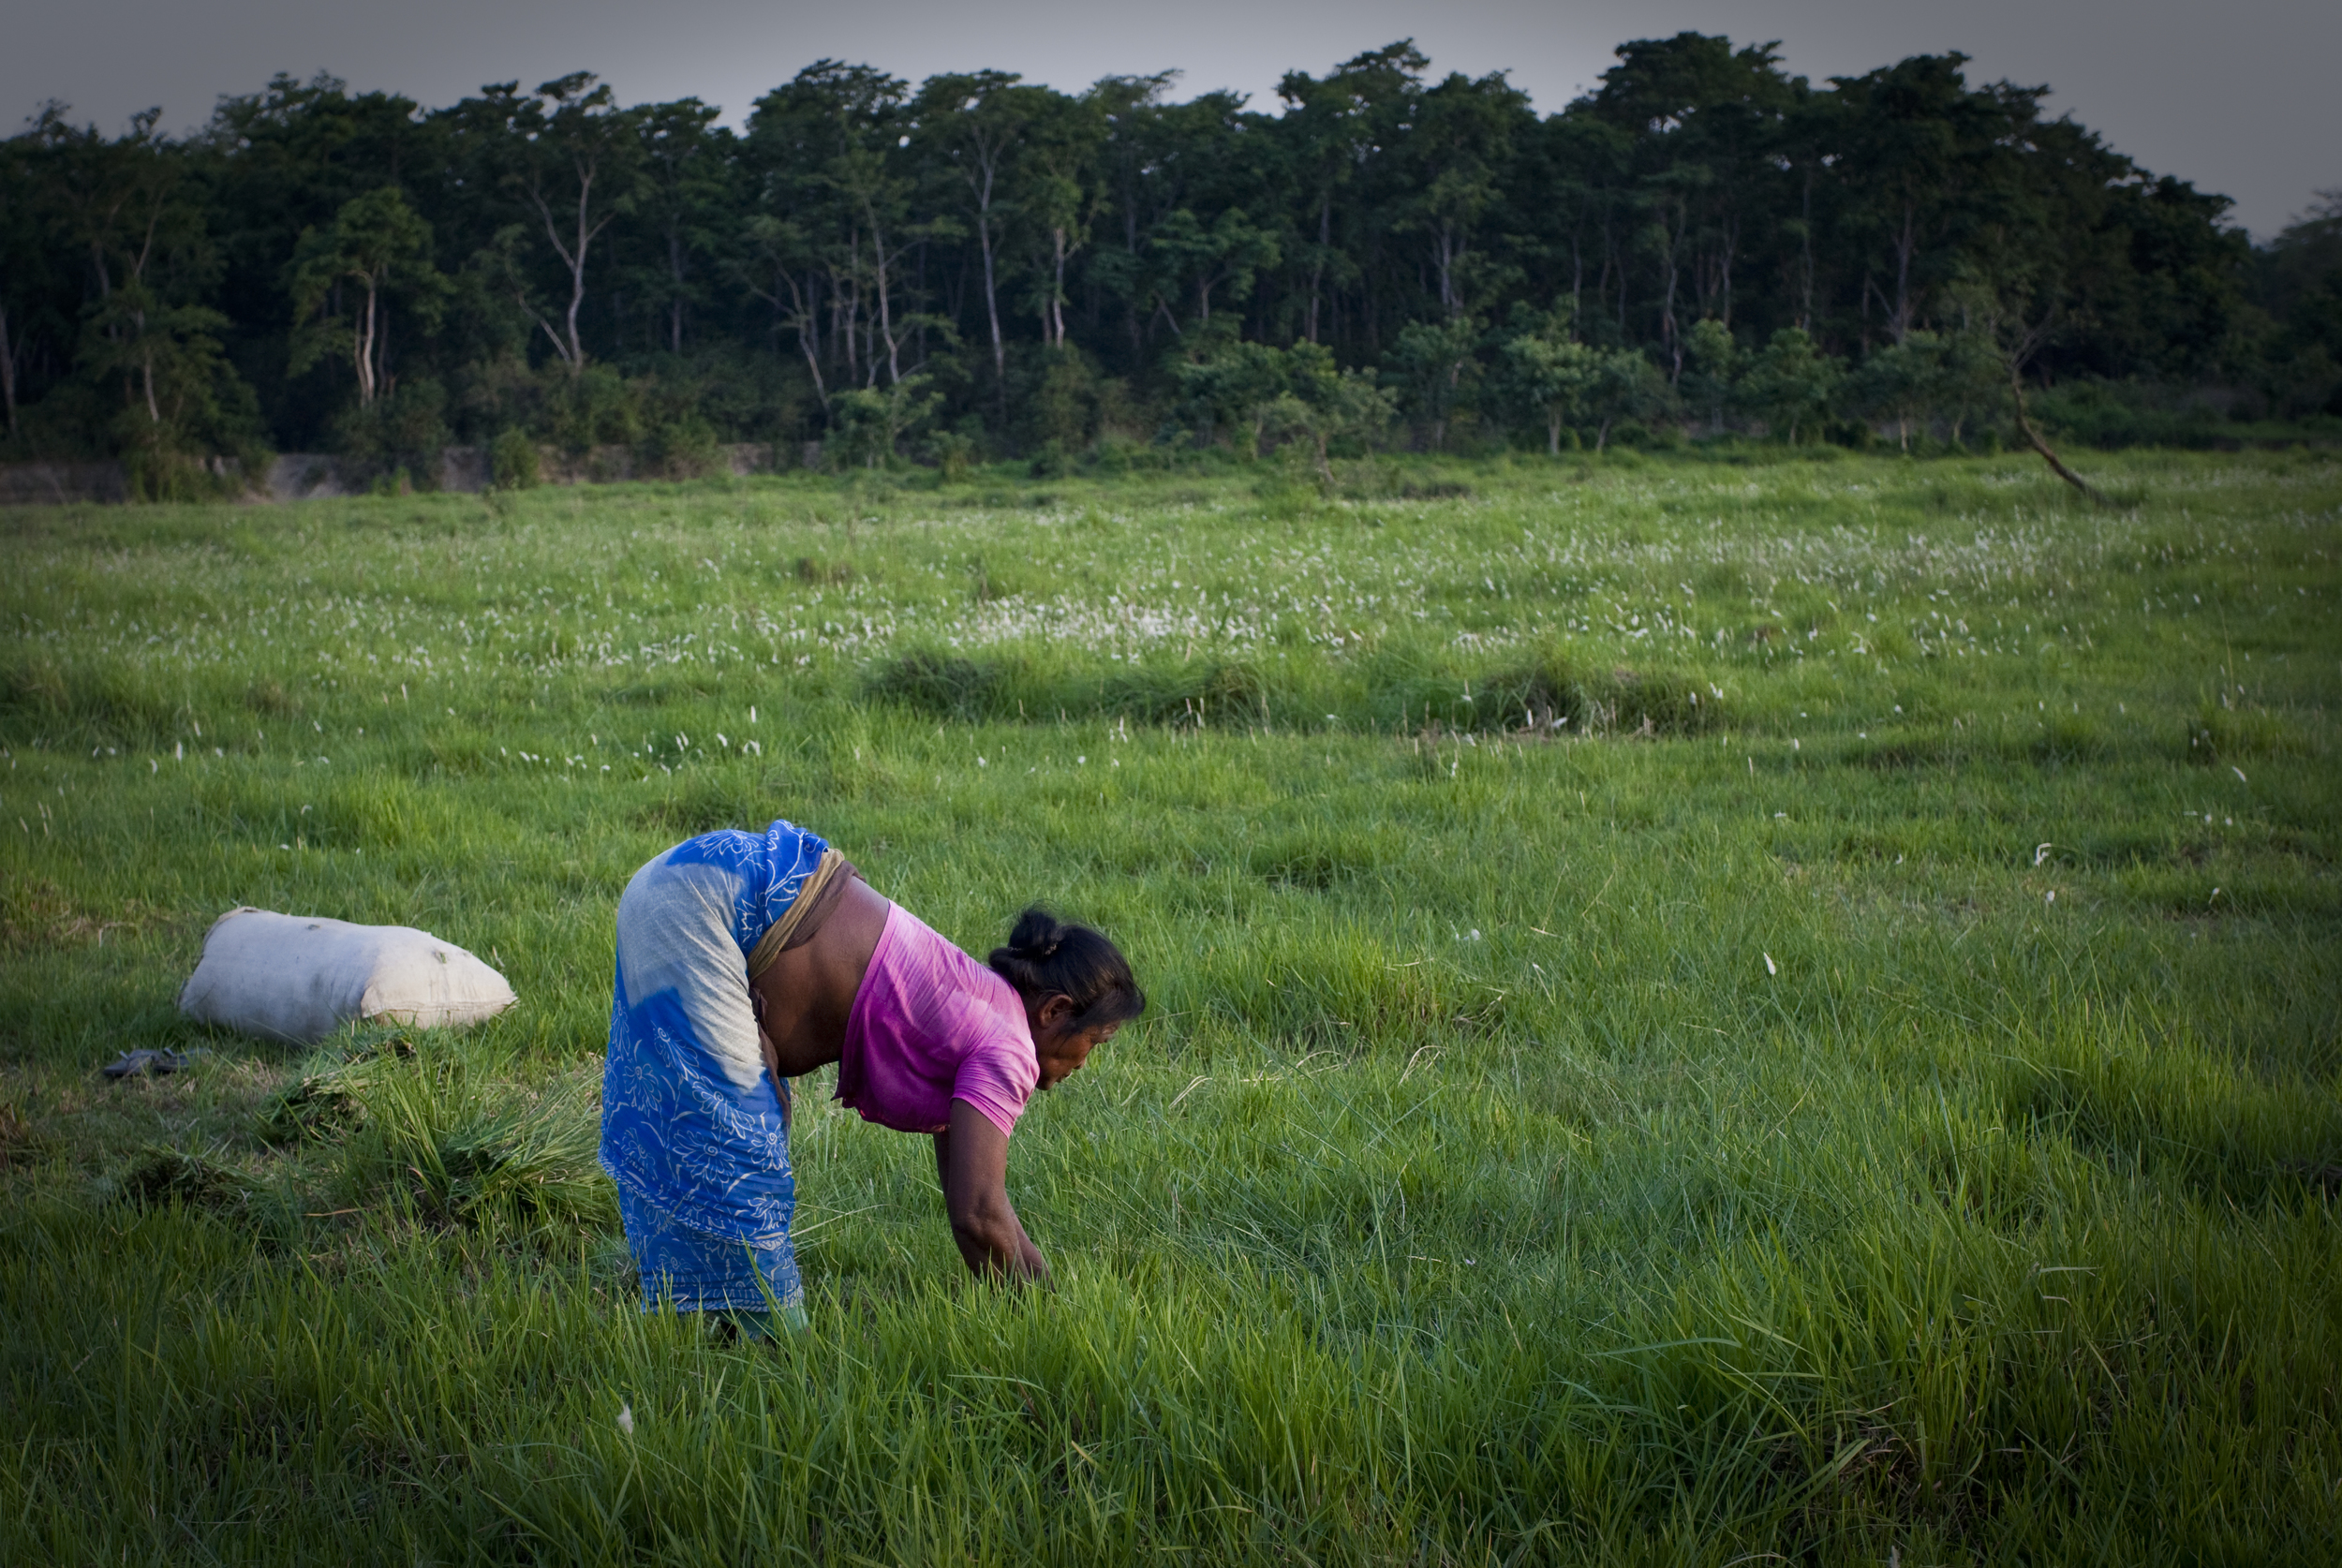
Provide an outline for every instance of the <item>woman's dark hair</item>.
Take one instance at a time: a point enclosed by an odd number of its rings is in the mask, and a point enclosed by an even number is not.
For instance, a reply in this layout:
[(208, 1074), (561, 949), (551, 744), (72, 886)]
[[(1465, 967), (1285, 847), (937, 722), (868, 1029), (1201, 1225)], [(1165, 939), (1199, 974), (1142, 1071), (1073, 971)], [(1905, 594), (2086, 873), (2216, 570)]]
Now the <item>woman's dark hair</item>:
[(1025, 910), (1016, 920), (1006, 945), (988, 954), (988, 966), (1013, 984), (1029, 1004), (1036, 1005), (1052, 994), (1067, 995), (1076, 1008), (1075, 1026), (1084, 1028), (1133, 1019), (1142, 1013), (1147, 1002), (1123, 954), (1109, 938), (1089, 925), (1060, 921), (1045, 910), (1035, 906)]

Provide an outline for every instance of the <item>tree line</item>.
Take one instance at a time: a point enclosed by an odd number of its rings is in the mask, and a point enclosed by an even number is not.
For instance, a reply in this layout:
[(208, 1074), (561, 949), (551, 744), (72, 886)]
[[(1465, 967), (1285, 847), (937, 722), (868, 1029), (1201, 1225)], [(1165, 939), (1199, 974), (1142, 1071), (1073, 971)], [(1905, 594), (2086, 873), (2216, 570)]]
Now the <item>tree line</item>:
[(2045, 113), (2044, 88), (1967, 81), (1961, 54), (1921, 56), (1817, 85), (1783, 70), (1775, 48), (1689, 33), (1624, 44), (1593, 92), (1544, 117), (1502, 75), (1437, 77), (1409, 41), (1282, 80), (1276, 113), (1223, 91), (1175, 101), (1173, 73), (1109, 78), (1070, 94), (990, 70), (907, 81), (869, 67), (821, 60), (757, 100), (736, 132), (697, 98), (627, 107), (593, 74), (495, 85), (442, 110), (321, 77), (225, 98), (200, 131), (171, 138), (152, 111), (111, 139), (52, 103), (0, 146), (0, 394), (9, 455), (119, 455), (150, 491), (196, 482), (224, 456), (316, 449), (423, 476), (446, 443), (636, 447), (650, 467), (689, 473), (723, 440), (820, 441), (835, 462), (1167, 461), (1185, 451), (1287, 446), (1325, 472), (1339, 454), (1388, 441), (1446, 450), (1601, 445), (1661, 432), (1942, 443), (2023, 433), (2025, 389), (2099, 382), (2189, 389), (2245, 417), (2342, 413), (2342, 280), (2332, 202), (2263, 251), (2225, 220), (2226, 200), (2142, 169), (2075, 121)]

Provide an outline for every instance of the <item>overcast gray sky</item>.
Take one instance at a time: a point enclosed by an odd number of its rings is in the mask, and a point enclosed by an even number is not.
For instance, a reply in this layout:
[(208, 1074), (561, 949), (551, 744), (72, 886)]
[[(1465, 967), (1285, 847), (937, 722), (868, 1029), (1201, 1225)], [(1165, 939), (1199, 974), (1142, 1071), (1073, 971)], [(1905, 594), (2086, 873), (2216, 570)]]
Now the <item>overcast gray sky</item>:
[(1276, 80), (1288, 68), (1321, 72), (1345, 56), (1411, 35), (1441, 71), (1505, 71), (1548, 112), (1594, 81), (1619, 41), (1696, 29), (1747, 42), (1779, 38), (1789, 68), (1816, 79), (1860, 72), (1911, 53), (1957, 50), (1972, 56), (1971, 78), (2052, 85), (2053, 108), (2072, 114), (2144, 165), (2233, 198), (2238, 218), (2264, 238), (2323, 189), (2342, 185), (2342, 3), (2332, 0), (1970, 0), (1956, 6), (1897, 0), (1306, 0), (1276, 6), (1235, 0), (1012, 0), (838, 4), (834, 0), (416, 0), (360, 6), (342, 0), (6, 0), (0, 55), (0, 125), (57, 97), (111, 130), (140, 108), (159, 104), (170, 127), (200, 124), (220, 94), (256, 91), (279, 68), (304, 77), (323, 68), (361, 89), (393, 89), (437, 107), (500, 79), (531, 84), (576, 68), (598, 70), (628, 102), (692, 96), (722, 105), (735, 124), (755, 96), (823, 55), (868, 63), (914, 81), (940, 70), (996, 67), (1072, 90), (1103, 76), (1179, 68), (1183, 92), (1233, 87), (1272, 111)]

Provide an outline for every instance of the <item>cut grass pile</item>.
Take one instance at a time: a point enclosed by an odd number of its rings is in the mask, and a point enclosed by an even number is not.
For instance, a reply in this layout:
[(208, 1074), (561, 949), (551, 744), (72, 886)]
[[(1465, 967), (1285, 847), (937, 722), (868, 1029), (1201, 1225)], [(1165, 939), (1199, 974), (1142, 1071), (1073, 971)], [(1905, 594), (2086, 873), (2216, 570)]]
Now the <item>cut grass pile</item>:
[[(1712, 466), (1543, 462), (1423, 471), (1386, 498), (1329, 503), (1195, 481), (915, 491), (797, 480), (300, 505), (11, 512), (0, 551), (0, 1558), (11, 1561), (2333, 1561), (2342, 1550), (2342, 1030), (2335, 701), (2342, 688), (2342, 466), (2306, 456), (2133, 457), (2092, 476), (2136, 505), (2093, 512), (2020, 461)], [(962, 1283), (923, 1142), (866, 1126), (800, 1085), (794, 1136), (811, 1330), (763, 1344), (637, 1313), (611, 1191), (592, 1164), (615, 896), (643, 859), (687, 834), (786, 815), (836, 839), (880, 889), (980, 953), (1033, 897), (1104, 925), (1133, 953), (1156, 1010), (1025, 1117), (1011, 1188), (1061, 1288), (1020, 1296)], [(427, 927), (503, 969), (522, 1005), (462, 1037), (361, 1028), (308, 1056), (194, 1029), (170, 1006), (212, 917), (235, 903)], [(209, 1046), (167, 1078), (100, 1079), (120, 1049)]]

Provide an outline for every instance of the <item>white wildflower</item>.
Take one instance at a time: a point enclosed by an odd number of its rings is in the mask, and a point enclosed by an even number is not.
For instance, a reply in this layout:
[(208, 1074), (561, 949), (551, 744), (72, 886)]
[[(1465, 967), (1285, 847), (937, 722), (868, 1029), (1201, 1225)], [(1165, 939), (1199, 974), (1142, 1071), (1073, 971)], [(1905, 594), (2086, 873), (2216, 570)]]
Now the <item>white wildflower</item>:
[(616, 1418), (616, 1425), (622, 1435), (631, 1438), (634, 1432), (634, 1422), (630, 1409), (630, 1403), (622, 1402), (621, 1410)]
[(1770, 953), (1766, 952), (1761, 954), (1767, 971), (1769, 975), (1777, 975), (1777, 967)]

